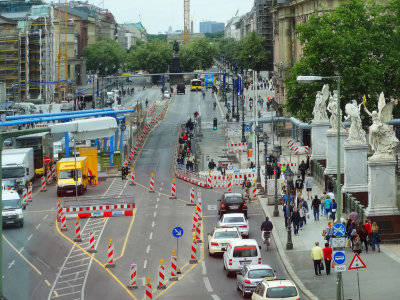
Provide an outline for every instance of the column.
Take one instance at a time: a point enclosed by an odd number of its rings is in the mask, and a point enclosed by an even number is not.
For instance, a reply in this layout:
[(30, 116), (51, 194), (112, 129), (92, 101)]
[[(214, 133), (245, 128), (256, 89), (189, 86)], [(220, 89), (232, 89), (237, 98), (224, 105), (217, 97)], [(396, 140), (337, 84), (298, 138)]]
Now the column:
[[(326, 131), (326, 168), (324, 174), (327, 175), (337, 175), (337, 131), (331, 130)], [(344, 173), (344, 153), (343, 149), (346, 136), (346, 132), (341, 130), (340, 135), (340, 173)]]
[(325, 160), (326, 158), (326, 133), (330, 126), (329, 122), (321, 123), (314, 123), (314, 122), (311, 124), (312, 128), (311, 135), (311, 139), (312, 151), (311, 160)]

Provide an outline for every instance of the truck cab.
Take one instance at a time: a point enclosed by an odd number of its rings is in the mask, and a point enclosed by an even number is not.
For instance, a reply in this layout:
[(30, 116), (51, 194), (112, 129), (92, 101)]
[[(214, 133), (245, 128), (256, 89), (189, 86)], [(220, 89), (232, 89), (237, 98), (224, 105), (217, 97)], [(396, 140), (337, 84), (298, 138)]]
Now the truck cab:
[(23, 227), (24, 223), (23, 208), (21, 204), (21, 200), (19, 195), (16, 191), (10, 190), (4, 190), (3, 188), (2, 193), (2, 226), (9, 225), (14, 225), (19, 227)]
[(81, 195), (86, 191), (88, 184), (88, 170), (87, 157), (77, 157), (75, 166), (75, 158), (63, 158), (57, 162), (57, 196), (60, 197), (64, 194), (69, 193)]

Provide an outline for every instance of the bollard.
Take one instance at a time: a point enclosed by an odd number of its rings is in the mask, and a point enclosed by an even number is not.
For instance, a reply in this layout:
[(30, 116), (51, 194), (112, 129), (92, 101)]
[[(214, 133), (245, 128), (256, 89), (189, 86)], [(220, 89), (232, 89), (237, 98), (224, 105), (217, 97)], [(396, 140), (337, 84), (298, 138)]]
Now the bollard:
[(61, 217), (63, 213), (63, 209), (61, 199), (58, 199), (58, 202), (57, 206), (58, 204), (57, 213), (57, 221), (61, 221)]
[(196, 208), (198, 207), (195, 207), (195, 211), (193, 213), (193, 221), (192, 232), (194, 232), (196, 227), (197, 221), (198, 223), (198, 218)]
[(23, 205), (28, 205), (27, 190), (24, 188), (22, 193), (23, 197)]
[(196, 225), (195, 232), (197, 243), (202, 243), (203, 241), (201, 239), (201, 221), (199, 220)]
[(131, 179), (129, 184), (132, 185), (136, 185), (135, 180), (135, 175), (134, 168), (132, 168), (131, 175)]
[(171, 263), (171, 272), (170, 281), (178, 281), (177, 272), (177, 261), (176, 250), (172, 250)]
[(175, 178), (172, 179), (173, 181), (171, 185), (171, 196), (168, 198), (173, 199), (177, 199), (176, 194), (176, 187)]
[(211, 176), (208, 176), (207, 179), (207, 185), (211, 190), (212, 188), (212, 180)]
[(257, 187), (256, 180), (254, 180), (254, 183), (252, 187), (252, 199), (255, 200), (256, 200), (257, 196)]
[(50, 168), (49, 168), (46, 175), (47, 177), (47, 184), (50, 184), (52, 182), (51, 173), (51, 172)]
[(46, 183), (46, 179), (43, 175), (41, 178), (41, 184), (42, 188), (41, 190), (42, 192), (46, 192), (47, 190)]
[(164, 261), (162, 258), (160, 261), (160, 265), (158, 269), (158, 284), (157, 288), (158, 290), (162, 289), (166, 289), (165, 280), (165, 269), (164, 264), (163, 266)]
[(131, 264), (130, 269), (130, 278), (129, 285), (126, 287), (129, 289), (137, 289), (137, 265), (135, 264)]
[(151, 284), (149, 276), (148, 278), (147, 276), (146, 281), (147, 281), (145, 289), (145, 300), (151, 300), (153, 299), (152, 294), (152, 286)]
[(80, 219), (79, 216), (76, 218), (75, 229), (75, 237), (74, 241), (77, 242), (82, 242), (81, 235), (80, 221), (78, 220)]
[(196, 206), (198, 213), (198, 219), (201, 220), (202, 220), (202, 202), (200, 197), (199, 196)]
[(61, 231), (67, 231), (68, 229), (67, 230), (66, 216), (64, 214), (63, 210), (61, 210), (61, 218), (62, 226)]
[(28, 186), (28, 201), (31, 202), (32, 200), (32, 182), (30, 182)]
[(90, 231), (89, 240), (89, 250), (88, 248), (87, 252), (92, 253), (97, 253), (97, 250), (95, 248), (95, 239), (93, 230)]
[(54, 163), (51, 168), (51, 175), (54, 181), (56, 180), (56, 166)]
[(194, 200), (195, 196), (194, 188), (192, 188), (194, 187), (190, 188), (190, 203), (187, 203), (188, 206), (194, 206), (195, 204)]
[(114, 247), (112, 243), (112, 239), (110, 237), (109, 241), (108, 250), (108, 263), (104, 266), (107, 268), (111, 268), (115, 267), (114, 260)]
[(227, 192), (231, 192), (232, 187), (232, 183), (231, 176), (229, 176), (227, 190)]
[(198, 262), (197, 254), (198, 252), (197, 243), (196, 238), (194, 233), (193, 236), (193, 237), (191, 249), (191, 257), (189, 261), (190, 264), (194, 264)]
[(150, 187), (149, 192), (153, 193), (155, 192), (154, 187), (154, 173), (151, 173), (150, 183)]

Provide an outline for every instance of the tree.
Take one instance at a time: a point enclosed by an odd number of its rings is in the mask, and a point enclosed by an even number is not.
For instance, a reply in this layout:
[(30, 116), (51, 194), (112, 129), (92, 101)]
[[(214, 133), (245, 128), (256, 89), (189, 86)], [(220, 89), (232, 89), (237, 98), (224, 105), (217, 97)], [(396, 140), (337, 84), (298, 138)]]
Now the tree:
[(251, 32), (249, 35), (239, 42), (236, 52), (234, 55), (235, 60), (238, 61), (240, 67), (247, 69), (252, 69), (258, 71), (265, 70), (268, 58), (271, 54), (265, 50), (264, 46), (266, 42), (265, 38), (258, 36), (255, 32)]
[[(399, 98), (400, 94), (400, 35), (400, 5), (398, 0), (391, 1), (386, 4), (376, 4), (372, 2), (361, 0), (350, 0), (341, 4), (336, 10), (310, 16), (308, 22), (297, 26), (296, 33), (300, 41), (304, 46), (302, 58), (294, 65), (285, 81), (287, 90), (286, 110), (304, 121), (312, 119), (312, 111), (317, 90), (321, 90), (323, 83), (330, 83), (331, 90), (336, 89), (336, 84), (331, 81), (320, 82), (307, 85), (301, 85), (296, 82), (297, 75), (319, 75), (324, 76), (341, 75), (341, 98), (342, 110), (347, 102), (353, 99), (360, 101), (364, 94), (367, 98), (367, 105), (370, 110), (376, 107), (376, 99), (380, 92), (384, 90), (385, 96)], [(395, 114), (400, 108), (396, 106)]]
[(199, 38), (186, 45), (184, 45), (179, 53), (180, 58), (182, 67), (185, 72), (189, 72), (193, 71), (197, 69), (209, 68), (213, 65), (214, 57), (216, 50), (216, 46), (210, 43), (204, 38)]
[(123, 65), (126, 56), (126, 52), (121, 45), (120, 45), (115, 41), (110, 39), (102, 38), (94, 44), (90, 46), (85, 47), (83, 54), (86, 58), (87, 70), (94, 72), (98, 71), (101, 76), (115, 74)]
[(132, 70), (146, 70), (151, 73), (162, 73), (168, 71), (168, 66), (171, 60), (172, 56), (172, 46), (163, 41), (158, 39), (154, 39), (147, 43), (133, 48), (129, 52), (127, 56), (127, 66)]
[(228, 62), (232, 64), (239, 64), (239, 62), (235, 60), (237, 56), (237, 53), (239, 49), (239, 42), (235, 40), (232, 38), (224, 38), (219, 41), (217, 45), (217, 54), (222, 57)]

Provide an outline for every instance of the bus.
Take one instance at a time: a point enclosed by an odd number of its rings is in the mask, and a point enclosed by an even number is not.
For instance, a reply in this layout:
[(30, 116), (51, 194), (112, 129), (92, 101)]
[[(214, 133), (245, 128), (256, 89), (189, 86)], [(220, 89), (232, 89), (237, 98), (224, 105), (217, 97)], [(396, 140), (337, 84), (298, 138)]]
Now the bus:
[[(36, 176), (44, 176), (47, 170), (51, 167), (54, 162), (53, 149), (53, 140), (50, 132), (44, 132), (40, 133), (21, 136), (16, 138), (16, 148), (33, 148), (34, 154), (34, 167)], [(50, 157), (50, 163), (44, 163), (44, 157)]]
[(201, 91), (202, 89), (202, 83), (200, 79), (192, 79), (191, 82), (191, 91)]

